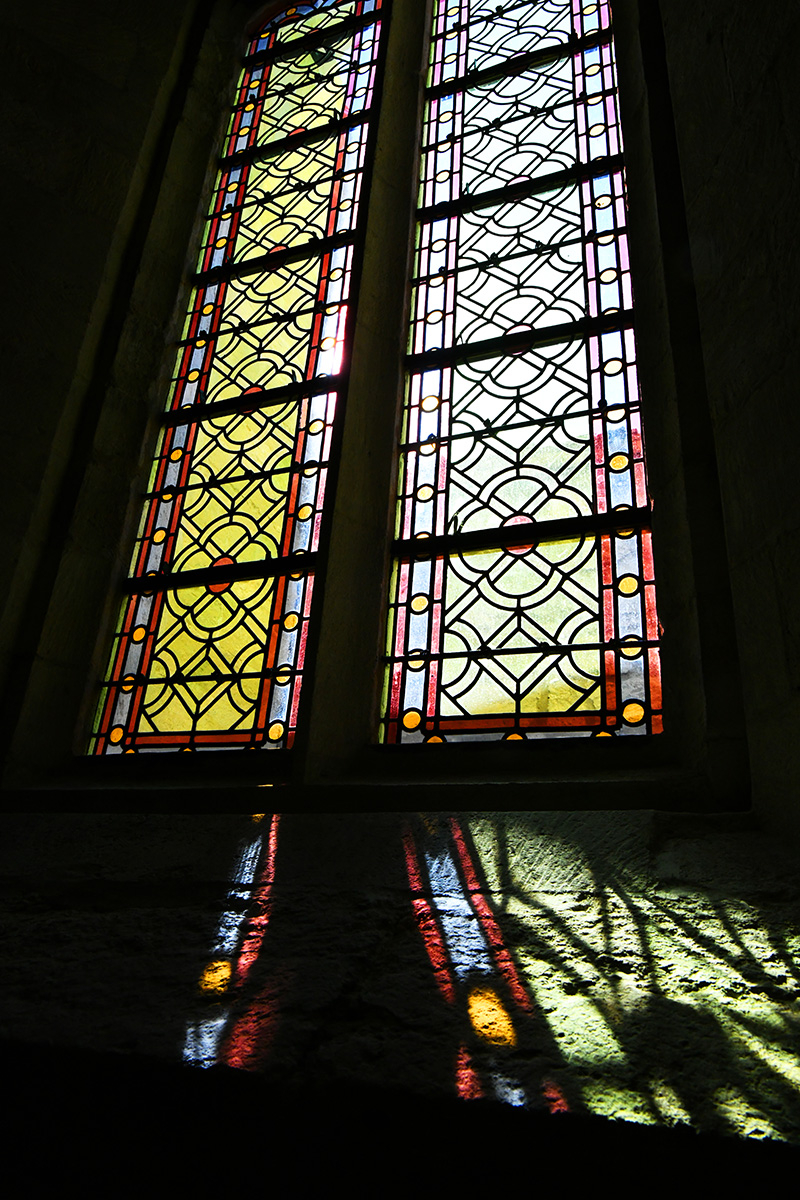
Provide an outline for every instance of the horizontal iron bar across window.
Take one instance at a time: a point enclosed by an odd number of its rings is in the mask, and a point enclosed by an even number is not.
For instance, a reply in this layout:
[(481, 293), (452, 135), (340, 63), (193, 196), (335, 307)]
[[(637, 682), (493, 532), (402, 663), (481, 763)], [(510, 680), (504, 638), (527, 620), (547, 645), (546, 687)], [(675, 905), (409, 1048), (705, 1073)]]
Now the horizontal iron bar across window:
[(333, 391), (340, 391), (346, 384), (347, 376), (342, 373), (330, 376), (319, 375), (309, 380), (283, 386), (279, 388), (243, 393), (231, 400), (220, 401), (204, 405), (196, 405), (163, 414), (162, 425), (169, 427), (212, 420), (223, 416), (239, 414), (246, 415), (252, 412), (279, 405), (288, 400), (314, 395), (326, 395)]
[(194, 483), (173, 487), (168, 487), (144, 493), (143, 499), (152, 500), (161, 498), (165, 492), (172, 496), (191, 496), (203, 491), (209, 492), (217, 488), (221, 488), (240, 483), (264, 482), (283, 477), (302, 477), (310, 466), (322, 470), (327, 469), (328, 463), (309, 462), (278, 468), (268, 471), (243, 471), (234, 475), (227, 475), (221, 478), (213, 477)]
[[(638, 400), (634, 402), (608, 405), (603, 404), (600, 409), (587, 409), (569, 410), (555, 416), (532, 418), (522, 421), (499, 423), (486, 427), (479, 431), (469, 429), (463, 432), (450, 432), (445, 439), (448, 444), (467, 438), (478, 441), (512, 431), (541, 429), (563, 425), (568, 421), (583, 419), (590, 420), (595, 417), (604, 417), (608, 408), (624, 410), (626, 414), (641, 411)], [(401, 454), (437, 442), (436, 434), (431, 434), (427, 439), (399, 443), (399, 447)], [(587, 449), (593, 443), (588, 435), (584, 444)], [(517, 401), (521, 398), (518, 392)]]
[(310, 129), (294, 132), (279, 139), (259, 145), (254, 144), (247, 148), (218, 160), (219, 170), (230, 170), (243, 165), (268, 159), (297, 146), (309, 145), (315, 142), (330, 139), (347, 130), (368, 123), (370, 116), (370, 110), (357, 112), (349, 117), (336, 119)]
[(584, 237), (577, 236), (557, 242), (547, 243), (538, 242), (514, 253), (501, 255), (495, 252), (483, 260), (463, 260), (452, 271), (445, 268), (428, 275), (414, 276), (411, 281), (413, 286), (439, 279), (444, 280), (460, 273), (475, 270), (484, 270), (523, 258), (531, 258), (554, 254), (567, 247), (595, 242), (595, 236)]
[[(216, 330), (196, 333), (193, 337), (182, 340), (174, 344), (179, 348), (191, 346), (201, 338), (207, 343), (213, 342), (223, 336), (228, 337), (256, 331), (263, 331), (283, 325), (291, 325), (302, 318), (313, 317), (319, 314), (332, 315), (328, 310), (335, 308), (345, 308), (350, 302), (348, 298), (327, 303), (322, 301), (311, 303), (306, 307), (293, 310), (274, 313), (267, 311), (267, 315), (251, 321), (242, 321), (237, 324), (220, 325)], [(266, 302), (263, 307), (267, 309)]]
[(272, 47), (244, 57), (242, 61), (245, 67), (253, 67), (263, 63), (270, 63), (276, 60), (299, 55), (330, 42), (339, 40), (343, 35), (375, 23), (384, 15), (383, 10), (379, 9), (364, 14), (345, 17), (336, 25), (310, 33), (298, 38), (276, 43)]
[(507, 77), (519, 74), (593, 48), (612, 41), (612, 30), (608, 28), (580, 38), (571, 35), (566, 42), (535, 51), (521, 53), (492, 66), (472, 71), (428, 88), (425, 94), (427, 99), (434, 99), (459, 91), (465, 91)]
[(609, 512), (542, 521), (535, 521), (466, 532), (394, 540), (393, 555), (401, 561), (409, 561), (491, 550), (501, 550), (510, 548), (565, 540), (572, 537), (594, 536), (622, 529), (640, 530), (649, 526), (652, 514), (649, 506), (614, 510)]
[(316, 551), (299, 554), (293, 554), (278, 558), (236, 563), (221, 567), (212, 566), (191, 570), (127, 578), (122, 589), (127, 593), (143, 593), (205, 586), (218, 583), (230, 583), (267, 578), (290, 574), (308, 574), (314, 569), (317, 557)]
[[(259, 680), (263, 678), (271, 678), (280, 672), (293, 680), (303, 672), (295, 668), (285, 664), (265, 668), (260, 671), (245, 671), (232, 673), (214, 672), (196, 675), (179, 672), (158, 676), (159, 683), (178, 684), (188, 682), (196, 683), (205, 682), (222, 682), (248, 679)], [(148, 672), (134, 672), (135, 678), (143, 680), (152, 678)], [(102, 681), (103, 686), (113, 686), (120, 681), (112, 678), (107, 678)]]
[[(233, 214), (239, 213), (251, 216), (254, 209), (263, 208), (276, 201), (283, 200), (290, 200), (307, 194), (323, 185), (332, 185), (334, 181), (342, 179), (352, 172), (341, 167), (329, 174), (306, 181), (299, 182), (295, 186), (280, 188), (274, 191), (265, 191), (248, 199), (246, 195), (240, 206), (234, 206), (224, 210)], [(207, 214), (208, 220), (217, 215), (216, 210), (212, 208)], [(358, 173), (362, 168), (355, 168), (354, 172)]]
[(494, 648), (486, 646), (482, 648), (460, 651), (445, 651), (433, 652), (423, 648), (412, 650), (404, 655), (384, 655), (381, 660), (387, 663), (407, 663), (408, 658), (430, 662), (461, 658), (476, 660), (529, 653), (557, 656), (566, 656), (578, 651), (600, 651), (613, 649), (620, 650), (630, 649), (633, 644), (644, 649), (651, 648), (658, 648), (660, 644), (658, 640), (636, 635), (630, 635), (633, 640), (627, 641), (620, 638), (613, 638), (606, 641), (579, 642), (567, 644), (554, 644), (546, 642), (531, 642), (529, 646), (514, 646), (507, 648)]
[(355, 231), (347, 231), (324, 238), (313, 238), (299, 246), (273, 251), (267, 254), (237, 262), (230, 262), (197, 274), (193, 277), (192, 282), (197, 287), (225, 280), (244, 277), (250, 274), (259, 274), (279, 269), (283, 264), (321, 255), (326, 252), (355, 242)]
[(453, 366), (464, 362), (508, 355), (517, 355), (534, 348), (569, 342), (633, 327), (633, 312), (629, 309), (596, 317), (587, 317), (578, 321), (516, 332), (500, 337), (469, 343), (461, 343), (451, 346), (406, 356), (406, 366), (409, 371), (416, 372), (443, 366)]
[[(423, 153), (428, 153), (446, 143), (455, 144), (467, 136), (476, 136), (496, 130), (505, 130), (515, 122), (525, 120), (532, 116), (547, 117), (557, 115), (561, 109), (574, 109), (574, 99), (570, 98), (543, 106), (531, 105), (515, 108), (513, 112), (502, 118), (496, 118), (483, 124), (471, 121), (465, 134), (450, 133), (444, 137), (440, 136), (422, 145)], [(610, 90), (593, 94), (593, 103), (616, 93)]]
[(624, 159), (621, 154), (599, 157), (584, 164), (579, 164), (561, 171), (509, 184), (504, 187), (462, 196), (456, 199), (417, 209), (417, 219), (421, 222), (438, 220), (448, 216), (520, 200), (545, 192), (554, 191), (579, 182), (619, 171), (624, 168)]

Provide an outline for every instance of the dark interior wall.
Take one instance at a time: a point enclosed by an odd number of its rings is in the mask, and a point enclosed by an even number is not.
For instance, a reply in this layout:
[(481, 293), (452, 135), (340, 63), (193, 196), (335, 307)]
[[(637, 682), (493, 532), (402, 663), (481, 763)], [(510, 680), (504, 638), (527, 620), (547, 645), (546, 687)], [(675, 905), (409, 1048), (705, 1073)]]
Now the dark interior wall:
[[(192, 268), (189, 247), (236, 58), (248, 11), (235, 4), (175, 0), (110, 11), (106, 4), (15, 6), (5, 17), (3, 85), (9, 96), (1, 135), (11, 177), (18, 181), (15, 220), (26, 228), (8, 247), (17, 292), (6, 325), (6, 380), (9, 403), (5, 431), (10, 450), (0, 605), (0, 678), (4, 699), (3, 744), (13, 737), (21, 709), (29, 713), (26, 755), (38, 741), (45, 757), (69, 755), (86, 689), (86, 669), (103, 622), (111, 581), (120, 567), (120, 533), (129, 514), (131, 490), (139, 485), (142, 449), (152, 444), (151, 414), (159, 409), (170, 364), (164, 349), (173, 332), (177, 297)], [(40, 739), (42, 725), (52, 729), (52, 737)]]
[(153, 3), (112, 9), (101, 3), (66, 6), (49, 4), (6, 6), (3, 17), (3, 85), (6, 93), (2, 131), (3, 154), (11, 181), (17, 233), (6, 246), (9, 277), (14, 280), (14, 295), (5, 322), (4, 381), (8, 398), (3, 429), (11, 452), (12, 474), (4, 499), (6, 514), (3, 524), (4, 602), (8, 601), (2, 663), (14, 649), (14, 631), (28, 599), (26, 594), (54, 519), (54, 503), (69, 460), (120, 266), (130, 237), (170, 91), (174, 83), (190, 5)]
[(667, 54), (701, 332), (706, 381), (714, 428), (743, 681), (755, 806), (770, 817), (797, 825), (800, 745), (796, 732), (800, 712), (799, 513), (795, 459), (800, 431), (795, 349), (798, 323), (798, 242), (796, 231), (798, 168), (798, 76), (793, 54), (800, 28), (797, 5), (781, 2), (770, 7), (769, 17), (752, 5), (711, 0), (662, 0)]

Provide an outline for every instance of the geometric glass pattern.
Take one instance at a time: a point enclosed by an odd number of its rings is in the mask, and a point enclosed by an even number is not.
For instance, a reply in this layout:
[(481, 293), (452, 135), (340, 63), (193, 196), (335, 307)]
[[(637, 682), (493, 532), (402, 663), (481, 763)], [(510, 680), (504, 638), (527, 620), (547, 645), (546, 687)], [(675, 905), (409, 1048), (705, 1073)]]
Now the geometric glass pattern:
[(488, 7), (471, 0), (436, 0), (425, 111), (393, 567), (390, 586), (381, 738), (387, 744), (657, 733), (662, 728), (659, 647), (627, 233), (625, 179), (609, 4), (559, 0)]
[(381, 29), (381, 0), (305, 0), (267, 21), (247, 49), (230, 115), (170, 390), (91, 739), (90, 754), (238, 747), (291, 747), (294, 736), (329, 470), (346, 379), (367, 176), (371, 153)]

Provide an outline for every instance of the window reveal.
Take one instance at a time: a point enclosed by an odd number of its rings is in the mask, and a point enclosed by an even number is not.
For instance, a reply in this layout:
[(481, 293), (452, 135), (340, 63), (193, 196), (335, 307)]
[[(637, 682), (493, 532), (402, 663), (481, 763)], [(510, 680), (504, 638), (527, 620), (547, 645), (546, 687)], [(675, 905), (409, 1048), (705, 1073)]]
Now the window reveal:
[(436, 0), (424, 123), (406, 394), (401, 441), (394, 563), (390, 591), (381, 739), (389, 743), (657, 733), (661, 730), (660, 664), (626, 224), (626, 198), (609, 4), (558, 0), (512, 3), (493, 9), (469, 0)]
[(308, 0), (269, 20), (249, 46), (237, 88), (155, 459), (94, 727), (90, 748), (94, 754), (249, 746), (290, 747), (294, 736), (328, 473), (352, 327), (354, 256), (364, 219), (363, 193), (369, 153), (381, 32), (380, 0)]

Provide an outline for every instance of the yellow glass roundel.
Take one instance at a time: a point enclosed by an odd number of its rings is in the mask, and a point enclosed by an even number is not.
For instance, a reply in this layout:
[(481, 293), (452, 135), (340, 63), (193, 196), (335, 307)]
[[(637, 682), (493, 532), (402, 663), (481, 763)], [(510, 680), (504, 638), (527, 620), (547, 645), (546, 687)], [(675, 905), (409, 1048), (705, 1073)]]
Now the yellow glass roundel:
[(421, 399), (420, 405), (423, 411), (428, 412), (432, 412), (439, 406), (440, 400), (439, 396), (435, 395), (427, 395)]
[(621, 578), (618, 583), (618, 590), (624, 595), (633, 595), (638, 589), (639, 585), (639, 581), (635, 576), (627, 575)]
[(410, 604), (412, 611), (419, 613), (423, 612), (427, 609), (429, 602), (428, 596), (421, 593), (413, 597)]
[(291, 631), (296, 628), (299, 622), (299, 614), (296, 612), (290, 612), (285, 615), (283, 622), (284, 628)]
[(313, 510), (312, 506), (308, 504), (303, 504), (298, 510), (297, 515), (299, 520), (304, 521), (308, 520), (312, 514)]
[(644, 720), (645, 712), (643, 705), (638, 702), (628, 702), (623, 709), (623, 718), (627, 724), (636, 724)]
[(609, 461), (610, 468), (614, 471), (622, 471), (628, 464), (628, 455), (620, 453), (613, 456)]
[(409, 710), (404, 713), (402, 720), (403, 726), (410, 731), (418, 728), (422, 720), (421, 713), (416, 710)]
[(275, 722), (269, 727), (268, 734), (269, 739), (273, 741), (279, 741), (283, 736), (284, 732), (284, 728), (283, 724), (279, 722)]

